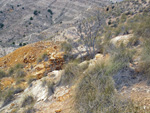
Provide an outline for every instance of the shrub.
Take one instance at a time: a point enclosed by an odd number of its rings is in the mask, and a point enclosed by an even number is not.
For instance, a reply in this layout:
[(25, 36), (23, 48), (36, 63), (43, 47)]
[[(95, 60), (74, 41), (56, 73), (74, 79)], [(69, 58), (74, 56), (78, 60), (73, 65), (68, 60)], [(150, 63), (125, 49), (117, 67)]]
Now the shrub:
[(40, 15), (40, 11), (35, 10), (33, 13), (33, 14), (37, 16), (39, 13)]
[[(139, 37), (148, 38), (150, 38), (150, 17), (147, 13), (147, 15), (143, 15), (141, 19), (140, 18), (140, 22), (136, 23), (137, 24), (135, 29), (134, 30), (135, 35)], [(143, 17), (144, 17), (144, 18), (143, 19)]]
[(1, 93), (0, 100), (4, 100), (3, 101), (2, 107), (6, 106), (8, 104), (13, 100), (14, 100), (14, 95), (13, 97), (14, 93), (14, 88), (10, 88), (2, 92)]
[(132, 62), (132, 58), (135, 51), (134, 50), (134, 49), (131, 50), (128, 48), (122, 43), (119, 47), (115, 47), (112, 45), (111, 47), (110, 44), (108, 48), (107, 48), (110, 53), (111, 57), (111, 59), (109, 67), (110, 70), (109, 71), (114, 73), (115, 72), (116, 72), (121, 69), (125, 69), (124, 68), (128, 67), (129, 63), (130, 63)]
[[(27, 45), (27, 43), (23, 43), (23, 46)], [(24, 37), (25, 37), (25, 36), (24, 35)]]
[(10, 68), (8, 72), (9, 76), (13, 76), (13, 77), (18, 79), (18, 80), (26, 75), (26, 72), (23, 70), (24, 66), (23, 64), (18, 64), (20, 63), (17, 64), (13, 67)]
[(150, 65), (150, 44), (149, 46), (150, 42), (150, 18), (149, 13), (145, 13), (145, 14), (143, 13), (142, 15), (137, 18), (141, 18), (140, 19), (137, 24), (135, 28), (133, 30), (135, 34), (135, 37), (141, 37), (142, 45), (143, 48), (141, 53), (141, 57), (140, 70), (145, 76), (146, 74), (146, 77), (150, 78), (149, 73), (150, 75), (150, 67), (149, 69)]
[(30, 17), (30, 20), (33, 20), (33, 17)]
[(22, 46), (22, 43), (19, 43), (19, 46)]
[(27, 97), (26, 95), (22, 103), (21, 107), (24, 107), (29, 106), (33, 104), (34, 104), (35, 100), (32, 96), (28, 95)]
[(2, 70), (0, 70), (0, 79), (4, 77), (7, 77), (7, 73), (6, 73)]
[(111, 98), (114, 94), (114, 84), (112, 79), (111, 76), (106, 75), (107, 68), (105, 66), (107, 65), (104, 63), (100, 63), (95, 66), (90, 68), (85, 74), (85, 75), (81, 80), (78, 85), (76, 90), (76, 94), (75, 98), (76, 102), (76, 107), (78, 108), (78, 112), (85, 113), (89, 112), (90, 113), (98, 112), (101, 108), (102, 111), (103, 107), (108, 106), (107, 104), (110, 104)]
[(25, 82), (25, 79), (20, 77), (16, 78), (15, 77), (16, 82), (15, 85), (17, 85), (23, 82)]
[(54, 92), (54, 85), (55, 85), (53, 81), (48, 81), (46, 82), (48, 87), (48, 92), (49, 94), (47, 95), (51, 96)]
[(53, 13), (51, 9), (46, 10), (52, 15), (53, 15)]
[(144, 41), (143, 48), (141, 55), (141, 62), (140, 67), (144, 75), (145, 75), (149, 78), (150, 78), (149, 73), (150, 75), (150, 40), (148, 39)]
[(28, 83), (29, 86), (33, 81), (36, 81), (36, 78), (32, 77), (31, 76), (28, 80), (27, 84)]
[(16, 94), (20, 93), (24, 91), (24, 89), (20, 87), (16, 87), (18, 88), (14, 89), (14, 94)]
[(37, 63), (39, 63), (43, 61), (43, 60), (46, 61), (48, 60), (48, 54), (46, 52), (42, 54), (37, 58)]
[(137, 108), (133, 105), (131, 101), (123, 98), (117, 98), (121, 96), (116, 93), (118, 92), (115, 92), (114, 82), (112, 78), (111, 73), (108, 73), (110, 69), (109, 65), (111, 65), (108, 62), (104, 61), (100, 61), (94, 66), (89, 68), (83, 76), (79, 81), (75, 90), (75, 111), (79, 113), (128, 113), (137, 112), (138, 106)]
[(26, 76), (26, 74), (24, 70), (23, 69), (19, 69), (17, 70), (16, 71), (14, 77), (15, 78), (21, 78)]
[(63, 42), (61, 45), (61, 50), (65, 52), (64, 58), (65, 60), (66, 61), (70, 59), (72, 59), (72, 54), (71, 56), (72, 49), (72, 45), (71, 44), (67, 42)]
[(62, 43), (61, 46), (62, 50), (68, 53), (72, 51), (72, 45), (70, 43), (66, 42)]
[(4, 27), (4, 24), (2, 23), (0, 23), (0, 29)]
[(72, 62), (72, 63), (67, 64), (64, 68), (65, 72), (64, 73), (61, 77), (61, 82), (60, 80), (61, 85), (69, 85), (67, 84), (72, 85), (74, 82), (75, 84), (76, 79), (80, 76), (81, 73), (79, 72), (81, 71), (78, 65), (77, 64)]
[(23, 69), (24, 67), (24, 65), (19, 63), (15, 65), (14, 69)]
[(26, 113), (35, 113), (37, 111), (32, 107), (33, 106), (29, 107), (23, 112)]
[(8, 70), (8, 74), (11, 76), (14, 72), (14, 68), (12, 67)]
[(120, 21), (122, 23), (126, 21), (127, 17), (125, 13), (123, 14), (122, 15)]
[[(31, 25), (33, 23), (30, 22), (27, 24)], [(22, 36), (25, 37), (25, 35)]]
[(12, 42), (12, 45), (15, 45), (15, 42)]

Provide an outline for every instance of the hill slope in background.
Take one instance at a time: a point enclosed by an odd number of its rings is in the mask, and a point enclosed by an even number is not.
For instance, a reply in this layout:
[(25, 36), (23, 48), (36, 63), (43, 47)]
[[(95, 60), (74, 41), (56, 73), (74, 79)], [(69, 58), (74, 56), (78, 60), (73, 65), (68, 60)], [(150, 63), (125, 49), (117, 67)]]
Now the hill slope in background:
[[(67, 28), (89, 15), (86, 11), (91, 9), (94, 7), (103, 7), (111, 3), (107, 0), (77, 0), (24, 0), (1, 0), (0, 3), (0, 45), (3, 47), (7, 47), (12, 46), (14, 47), (25, 44), (30, 43), (36, 42), (42, 40), (46, 38), (49, 38), (57, 34), (58, 31), (61, 31)], [(43, 30), (47, 30), (46, 32), (42, 33)]]

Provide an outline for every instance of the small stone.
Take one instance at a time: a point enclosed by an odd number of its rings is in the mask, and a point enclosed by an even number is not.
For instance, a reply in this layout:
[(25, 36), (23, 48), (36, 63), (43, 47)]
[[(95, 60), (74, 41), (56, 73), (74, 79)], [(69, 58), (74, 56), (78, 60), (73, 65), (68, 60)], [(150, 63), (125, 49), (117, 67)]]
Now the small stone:
[(55, 113), (59, 113), (63, 110), (60, 109), (59, 110), (55, 110)]
[(146, 106), (143, 106), (144, 111), (146, 108)]

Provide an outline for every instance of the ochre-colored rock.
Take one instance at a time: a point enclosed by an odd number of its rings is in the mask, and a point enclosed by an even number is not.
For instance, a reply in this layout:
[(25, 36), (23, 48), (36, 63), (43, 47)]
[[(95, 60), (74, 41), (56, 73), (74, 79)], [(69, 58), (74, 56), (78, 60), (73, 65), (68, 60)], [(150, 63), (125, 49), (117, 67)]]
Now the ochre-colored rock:
[(39, 64), (34, 68), (36, 71), (40, 71), (44, 69), (45, 68), (44, 64)]
[(63, 110), (60, 109), (59, 110), (55, 110), (55, 113), (59, 113)]
[(104, 58), (105, 57), (101, 54), (96, 54), (95, 57), (96, 60)]

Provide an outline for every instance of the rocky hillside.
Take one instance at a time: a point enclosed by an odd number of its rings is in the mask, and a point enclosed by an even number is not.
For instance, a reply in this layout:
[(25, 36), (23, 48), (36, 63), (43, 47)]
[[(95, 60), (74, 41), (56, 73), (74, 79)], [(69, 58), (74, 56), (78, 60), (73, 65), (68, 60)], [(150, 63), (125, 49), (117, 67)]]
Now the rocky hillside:
[[(122, 2), (109, 4), (98, 1), (58, 1), (58, 0), (51, 2), (51, 6), (46, 2), (36, 0), (33, 4), (32, 1), (26, 1), (29, 6), (21, 4), (17, 6), (13, 5), (8, 12), (14, 13), (16, 8), (23, 10), (28, 7), (30, 9), (29, 13), (27, 9), (26, 15), (31, 23), (30, 30), (28, 31), (28, 35), (38, 33), (35, 36), (37, 42), (33, 43), (35, 39), (27, 36), (23, 37), (14, 38), (16, 40), (9, 41), (4, 39), (1, 43), (3, 48), (4, 41), (7, 44), (17, 48), (14, 52), (10, 53), (5, 56), (0, 58), (0, 112), (3, 113), (79, 113), (149, 113), (150, 109), (150, 88), (149, 84), (150, 78), (150, 39), (150, 0), (126, 0)], [(46, 21), (48, 20), (43, 20), (46, 24), (42, 23), (43, 14), (50, 14), (51, 16), (51, 27), (48, 27)], [(55, 35), (49, 39), (41, 41), (38, 41), (42, 39), (48, 38), (53, 31)], [(1, 2), (3, 3), (1, 8), (8, 7), (6, 0)], [(46, 29), (41, 29), (37, 25), (47, 26)], [(14, 25), (14, 29), (10, 28), (11, 24), (8, 28), (10, 31), (14, 30), (18, 27)], [(80, 16), (77, 10), (78, 8), (85, 10), (80, 12)], [(45, 13), (43, 6), (49, 6)], [(25, 17), (20, 25), (24, 27)], [(1, 24), (3, 32), (7, 28)], [(38, 28), (42, 31), (35, 31), (31, 32), (31, 29), (38, 30)], [(58, 14), (58, 12), (63, 9), (62, 14)], [(28, 15), (31, 10), (32, 15), (28, 16)], [(13, 19), (8, 21), (15, 23)], [(41, 33), (45, 37), (40, 37)], [(23, 47), (18, 48), (18, 44)], [(58, 6), (62, 4), (63, 8)], [(4, 33), (13, 33), (7, 31)], [(5, 36), (2, 32), (1, 36)], [(76, 10), (72, 9), (76, 7)]]
[(65, 1), (59, 0), (25, 0), (27, 1), (21, 0), (1, 0), (0, 3), (0, 44), (2, 49), (3, 47), (5, 52), (5, 47), (10, 47), (17, 48), (20, 46), (35, 42), (49, 38), (54, 37), (59, 32), (63, 31), (63, 30), (72, 26), (82, 19), (85, 18), (90, 15), (89, 10), (90, 10), (94, 7), (103, 7), (111, 3), (109, 0), (100, 0), (102, 1), (96, 0), (92, 0), (94, 1), (88, 0), (63, 0)]

